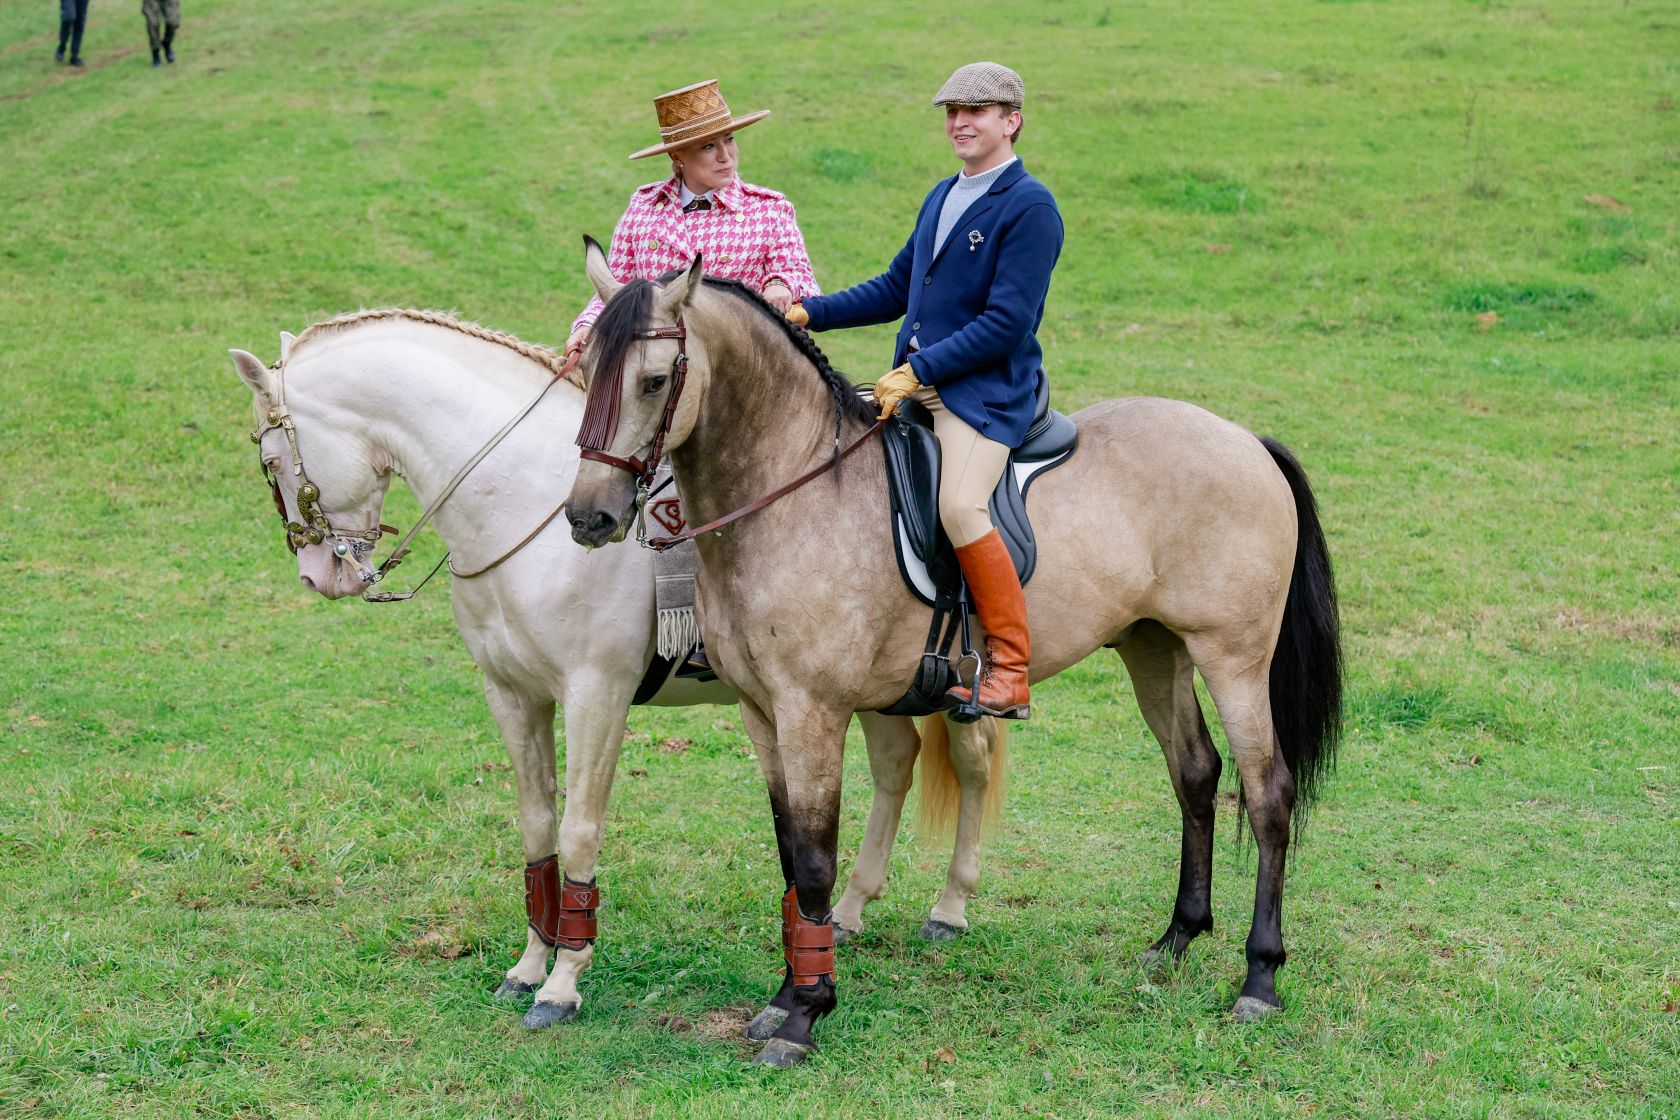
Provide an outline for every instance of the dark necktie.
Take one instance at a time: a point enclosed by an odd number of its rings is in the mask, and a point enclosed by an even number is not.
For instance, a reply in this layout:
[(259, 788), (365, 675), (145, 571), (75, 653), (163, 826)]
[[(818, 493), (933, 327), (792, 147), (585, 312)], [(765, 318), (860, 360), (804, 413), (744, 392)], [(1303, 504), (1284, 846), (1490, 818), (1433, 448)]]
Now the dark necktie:
[(712, 202), (707, 198), (703, 196), (696, 198), (682, 208), (684, 214), (696, 211), (708, 210), (712, 208)]

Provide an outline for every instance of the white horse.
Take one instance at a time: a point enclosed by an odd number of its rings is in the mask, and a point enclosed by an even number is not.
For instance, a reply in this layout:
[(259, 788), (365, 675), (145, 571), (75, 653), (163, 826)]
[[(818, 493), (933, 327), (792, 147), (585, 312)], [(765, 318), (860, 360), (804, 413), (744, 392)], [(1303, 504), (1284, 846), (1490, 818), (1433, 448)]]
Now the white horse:
[[(402, 476), (422, 503), (436, 503), (457, 474), (521, 410), (536, 403), (435, 511), (433, 522), (450, 549), (452, 570), (471, 573), (505, 554), (554, 512), (573, 484), (584, 395), (553, 352), (438, 312), (381, 309), (348, 314), (281, 338), (281, 360), (273, 369), (242, 349), (229, 351), (241, 378), (254, 394), (260, 456), (274, 479), (303, 584), (330, 600), (360, 594), (390, 477)], [(653, 554), (643, 549), (588, 551), (575, 546), (562, 520), (477, 578), (456, 578), (450, 597), (460, 634), (484, 677), (485, 693), (515, 770), (527, 879), (528, 944), (496, 993), (504, 998), (536, 992), (524, 1024), (534, 1029), (572, 1019), (582, 1005), (578, 982), (593, 958), (595, 873), (607, 802), (633, 697), (653, 660), (656, 628)], [(966, 905), (977, 881), (981, 821), (1000, 795), (1004, 752), (1001, 728), (989, 721), (949, 728), (949, 755), (932, 749), (948, 738), (937, 724), (924, 765), (925, 794), (957, 804), (956, 842), (944, 890), (922, 933), (940, 939), (967, 928)], [(862, 908), (879, 895), (921, 741), (910, 719), (861, 713), (876, 793), (852, 878), (834, 913), (838, 926), (851, 934), (863, 929)], [(648, 702), (663, 705), (735, 702), (726, 685), (670, 678)], [(556, 832), (555, 703), (565, 715), (566, 798)], [(764, 1038), (779, 1025), (786, 1008), (771, 1008), (754, 1021), (751, 1033)], [(566, 882), (562, 893), (554, 867), (555, 852)]]

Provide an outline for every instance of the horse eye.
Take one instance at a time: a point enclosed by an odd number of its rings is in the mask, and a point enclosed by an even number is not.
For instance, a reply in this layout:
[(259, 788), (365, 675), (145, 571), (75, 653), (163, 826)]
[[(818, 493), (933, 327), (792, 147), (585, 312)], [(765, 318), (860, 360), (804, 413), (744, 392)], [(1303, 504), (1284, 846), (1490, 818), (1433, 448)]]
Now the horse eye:
[(653, 376), (643, 381), (643, 396), (649, 396), (657, 394), (665, 388), (668, 378), (664, 376)]

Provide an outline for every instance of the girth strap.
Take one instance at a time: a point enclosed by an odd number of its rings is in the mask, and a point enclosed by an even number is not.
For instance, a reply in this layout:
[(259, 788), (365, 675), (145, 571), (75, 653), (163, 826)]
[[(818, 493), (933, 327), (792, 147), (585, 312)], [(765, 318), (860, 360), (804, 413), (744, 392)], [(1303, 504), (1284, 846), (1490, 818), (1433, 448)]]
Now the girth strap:
[(831, 914), (819, 921), (807, 918), (798, 909), (795, 889), (790, 886), (783, 899), (783, 929), (784, 957), (794, 987), (808, 986), (826, 978), (832, 985), (835, 981), (834, 948), (834, 926)]
[(596, 882), (580, 883), (561, 876), (557, 854), (526, 865), (525, 873), (526, 909), (531, 926), (545, 944), (577, 951), (589, 946), (597, 936), (596, 910), (599, 906), (600, 892)]

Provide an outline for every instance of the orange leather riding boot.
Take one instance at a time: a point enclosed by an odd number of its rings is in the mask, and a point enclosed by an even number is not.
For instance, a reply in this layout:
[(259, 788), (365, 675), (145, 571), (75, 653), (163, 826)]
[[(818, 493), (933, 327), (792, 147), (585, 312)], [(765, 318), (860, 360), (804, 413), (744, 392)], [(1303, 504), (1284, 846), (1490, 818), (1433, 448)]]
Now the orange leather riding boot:
[[(986, 633), (986, 658), (980, 673), (978, 705), (984, 713), (1001, 718), (1030, 719), (1028, 668), (1031, 654), (1024, 594), (1007, 547), (995, 529), (978, 540), (955, 550), (975, 607)], [(957, 701), (967, 703), (971, 691), (964, 686), (951, 689), (947, 695)]]

